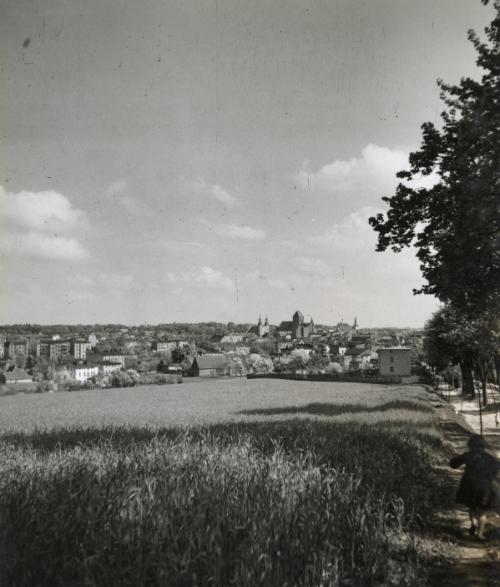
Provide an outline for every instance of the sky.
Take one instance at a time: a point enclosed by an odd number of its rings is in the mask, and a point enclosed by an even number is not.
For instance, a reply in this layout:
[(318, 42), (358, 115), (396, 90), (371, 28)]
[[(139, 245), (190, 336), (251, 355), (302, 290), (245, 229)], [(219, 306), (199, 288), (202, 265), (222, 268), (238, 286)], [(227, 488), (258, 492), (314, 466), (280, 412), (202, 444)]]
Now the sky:
[(442, 106), (436, 79), (455, 82), (465, 75), (477, 76), (474, 51), (466, 36), (470, 27), (481, 33), (491, 18), (491, 8), (472, 0), (131, 0), (0, 0), (0, 323), (148, 323), (214, 321), (252, 322), (267, 315), (272, 325), (291, 318), (296, 309), (319, 323), (353, 322), (355, 315), (361, 327), (422, 326), (439, 305), (433, 297), (411, 295), (423, 283), (413, 251), (375, 253), (376, 236), (366, 219), (387, 207), (380, 198), (394, 193), (396, 172), (406, 167), (409, 153), (419, 147), (423, 121), (439, 123)]

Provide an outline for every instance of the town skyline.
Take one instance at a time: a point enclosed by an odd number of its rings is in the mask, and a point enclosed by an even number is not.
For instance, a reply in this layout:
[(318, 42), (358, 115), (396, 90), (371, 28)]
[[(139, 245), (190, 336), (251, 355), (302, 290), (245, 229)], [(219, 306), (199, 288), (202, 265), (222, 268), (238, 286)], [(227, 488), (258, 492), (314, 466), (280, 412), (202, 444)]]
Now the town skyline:
[(433, 297), (411, 295), (423, 283), (413, 253), (375, 253), (376, 237), (367, 218), (386, 208), (380, 198), (393, 194), (397, 172), (406, 167), (409, 153), (419, 146), (422, 122), (439, 122), (441, 107), (437, 77), (453, 83), (465, 75), (477, 76), (474, 51), (466, 36), (471, 27), (481, 34), (492, 10), (467, 1), (367, 2), (233, 2), (218, 0), (205, 3), (152, 1), (145, 7), (129, 0), (101, 2), (2, 0), (0, 71), (4, 82), (0, 154), (0, 268), (3, 276), (0, 301), (0, 323), (77, 324), (151, 324), (213, 321), (254, 323), (259, 314), (287, 317), (300, 308), (322, 325), (355, 319), (365, 327), (421, 328), (439, 306)]

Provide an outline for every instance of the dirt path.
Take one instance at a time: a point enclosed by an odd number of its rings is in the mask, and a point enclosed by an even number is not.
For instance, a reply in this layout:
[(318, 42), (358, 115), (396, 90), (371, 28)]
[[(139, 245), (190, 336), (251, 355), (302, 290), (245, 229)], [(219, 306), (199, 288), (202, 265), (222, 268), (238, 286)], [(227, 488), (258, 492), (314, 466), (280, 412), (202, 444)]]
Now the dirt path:
[[(468, 536), (469, 520), (467, 509), (457, 506), (456, 510), (450, 512), (439, 521), (444, 533), (453, 538), (458, 545), (458, 561), (452, 568), (441, 572), (434, 580), (435, 585), (478, 587), (500, 587), (500, 517), (493, 516), (489, 517), (485, 542), (480, 542), (477, 538)], [(451, 397), (450, 403), (444, 402), (436, 395), (435, 405), (441, 426), (445, 433), (446, 438), (454, 452), (458, 454), (466, 450), (467, 441), (471, 433), (479, 433), (479, 418), (478, 407), (475, 402), (465, 402), (457, 395)], [(500, 427), (496, 427), (495, 413), (489, 413), (483, 417), (483, 434), (487, 442), (489, 451), (500, 459)], [(443, 473), (450, 479), (450, 491), (456, 491), (462, 472), (443, 467)]]

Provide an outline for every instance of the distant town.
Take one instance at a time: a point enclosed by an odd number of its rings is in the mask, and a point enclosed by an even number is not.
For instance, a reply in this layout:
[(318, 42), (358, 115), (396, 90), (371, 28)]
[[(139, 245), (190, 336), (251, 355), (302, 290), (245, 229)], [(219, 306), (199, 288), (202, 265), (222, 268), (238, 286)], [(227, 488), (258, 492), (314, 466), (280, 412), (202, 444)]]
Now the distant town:
[(193, 324), (181, 323), (133, 326), (113, 325), (60, 325), (44, 326), (28, 324), (0, 327), (0, 383), (5, 392), (48, 392), (94, 388), (121, 387), (148, 384), (181, 383), (183, 377), (216, 377), (269, 375), (392, 378), (399, 380), (412, 375), (423, 360), (423, 330), (396, 328), (361, 328), (355, 317), (352, 323), (341, 321), (332, 326), (316, 324), (311, 317), (307, 321), (299, 310), (291, 318), (274, 326), (267, 317), (259, 317), (255, 324), (243, 324), (210, 322)]

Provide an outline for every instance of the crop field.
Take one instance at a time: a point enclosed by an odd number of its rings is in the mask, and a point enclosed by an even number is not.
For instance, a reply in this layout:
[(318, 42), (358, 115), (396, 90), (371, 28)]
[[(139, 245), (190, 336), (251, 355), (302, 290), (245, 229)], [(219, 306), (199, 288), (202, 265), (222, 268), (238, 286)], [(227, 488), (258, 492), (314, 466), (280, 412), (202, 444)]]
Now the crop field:
[(275, 586), (279, 585), (330, 586), (425, 585), (428, 569), (445, 557), (428, 523), (431, 512), (448, 506), (449, 497), (433, 467), (447, 457), (425, 390), (420, 388), (237, 379), (217, 381), (199, 381), (173, 386), (0, 398), (0, 584), (9, 586), (108, 585), (133, 586), (194, 585)]
[(426, 390), (417, 386), (405, 387), (350, 383), (334, 383), (261, 379), (248, 380), (244, 378), (220, 379), (193, 378), (176, 385), (157, 385), (128, 388), (37, 394), (22, 394), (0, 397), (0, 431), (29, 431), (59, 427), (99, 427), (114, 426), (157, 427), (210, 425), (224, 422), (300, 418), (327, 418), (334, 421), (385, 422), (410, 421), (432, 428), (433, 420)]

